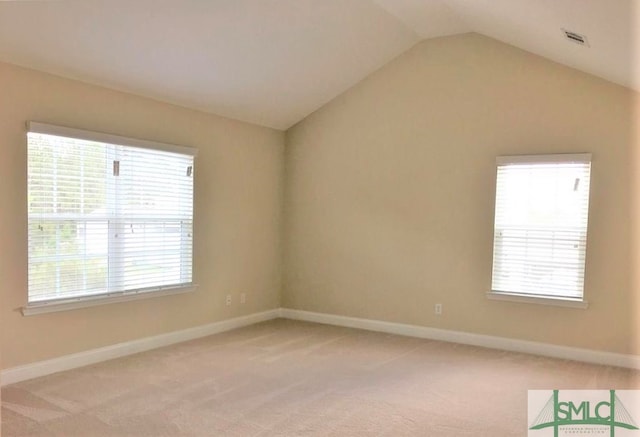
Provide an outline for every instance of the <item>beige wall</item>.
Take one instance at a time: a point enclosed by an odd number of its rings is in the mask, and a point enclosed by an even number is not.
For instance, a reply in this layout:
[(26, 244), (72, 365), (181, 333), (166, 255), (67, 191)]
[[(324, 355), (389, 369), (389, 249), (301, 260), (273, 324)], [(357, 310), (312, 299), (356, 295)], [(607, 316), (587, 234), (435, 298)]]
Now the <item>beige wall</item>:
[[(633, 92), (478, 35), (472, 34), (424, 41), (288, 131), (286, 152), (283, 133), (0, 63), (0, 313), (2, 369), (281, 306), (391, 321), (625, 353), (640, 353), (640, 292), (640, 223), (632, 219), (640, 212), (639, 125)], [(200, 286), (196, 293), (26, 317), (17, 310), (26, 303), (26, 162), (25, 121), (37, 121), (197, 147), (195, 277)], [(495, 157), (504, 154), (586, 152), (593, 153), (592, 188), (586, 281), (587, 310), (490, 301), (484, 296), (490, 285)], [(444, 303), (444, 315), (433, 316), (433, 303)], [(281, 281), (281, 250), (285, 251), (284, 285)], [(226, 308), (223, 296), (234, 294), (234, 305)], [(249, 295), (246, 305), (237, 305), (241, 291)], [(282, 188), (286, 186), (282, 215)]]
[(638, 354), (640, 350), (640, 236), (640, 119), (640, 94), (635, 93), (632, 114), (631, 116), (634, 121), (632, 138), (633, 143), (629, 157), (630, 179), (629, 199), (630, 217), (630, 233), (629, 237), (630, 253), (629, 262), (630, 266), (629, 273), (631, 289), (635, 291), (631, 293), (632, 297), (627, 311), (630, 315), (631, 321), (631, 331), (629, 334), (630, 341), (634, 344), (634, 349)]
[[(470, 34), (424, 41), (303, 121), (287, 132), (285, 172), (285, 266), (283, 307), (405, 323), (623, 353), (640, 353), (637, 334), (638, 288), (633, 277), (638, 237), (631, 243), (630, 203), (640, 192), (632, 189), (631, 158), (635, 156), (637, 142), (632, 123), (632, 91), (562, 66), (480, 35)], [(591, 198), (585, 294), (591, 306), (586, 310), (488, 300), (484, 293), (490, 290), (495, 182), (495, 159), (497, 155), (585, 152), (593, 153)], [(440, 318), (433, 314), (434, 303), (443, 303), (444, 313)]]
[[(125, 341), (191, 327), (279, 306), (281, 269), (281, 203), (284, 136), (282, 132), (234, 121), (5, 64), (0, 65), (0, 303), (2, 369)], [(27, 300), (26, 151), (25, 123), (27, 119), (84, 129), (195, 147), (199, 149), (195, 173), (195, 280), (200, 286), (194, 293), (25, 317), (17, 311)], [(224, 295), (233, 293), (234, 305), (224, 306)], [(247, 303), (241, 306), (237, 302), (240, 292), (247, 292)]]

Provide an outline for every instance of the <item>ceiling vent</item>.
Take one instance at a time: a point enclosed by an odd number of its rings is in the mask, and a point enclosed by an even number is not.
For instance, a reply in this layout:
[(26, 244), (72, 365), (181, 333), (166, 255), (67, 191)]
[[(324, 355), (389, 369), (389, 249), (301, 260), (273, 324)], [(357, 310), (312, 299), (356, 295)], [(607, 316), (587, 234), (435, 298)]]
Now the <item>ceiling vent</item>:
[(580, 45), (589, 47), (589, 44), (586, 36), (564, 29), (562, 29), (563, 32), (567, 40)]

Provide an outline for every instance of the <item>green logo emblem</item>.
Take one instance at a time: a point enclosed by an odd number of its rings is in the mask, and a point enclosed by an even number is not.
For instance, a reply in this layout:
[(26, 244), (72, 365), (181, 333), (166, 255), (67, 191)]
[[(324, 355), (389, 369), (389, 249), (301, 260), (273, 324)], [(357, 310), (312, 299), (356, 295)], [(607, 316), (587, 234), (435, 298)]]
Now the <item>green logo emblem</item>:
[(601, 430), (600, 435), (604, 435), (604, 429), (608, 428), (609, 436), (614, 437), (616, 428), (623, 428), (629, 430), (639, 430), (632, 417), (616, 394), (615, 390), (609, 390), (606, 399), (596, 400), (574, 400), (560, 400), (560, 390), (553, 390), (553, 394), (546, 403), (529, 428), (529, 430), (539, 430), (547, 428), (553, 428), (555, 437), (559, 436), (560, 427), (581, 427), (582, 435), (591, 425), (598, 428), (591, 428)]

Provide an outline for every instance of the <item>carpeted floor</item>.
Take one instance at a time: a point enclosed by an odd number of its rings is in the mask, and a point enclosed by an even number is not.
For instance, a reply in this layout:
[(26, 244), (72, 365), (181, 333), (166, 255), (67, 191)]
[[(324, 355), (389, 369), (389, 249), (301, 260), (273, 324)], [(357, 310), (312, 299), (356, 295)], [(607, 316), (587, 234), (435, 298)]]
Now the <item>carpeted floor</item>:
[(234, 331), (12, 385), (2, 389), (2, 436), (160, 437), (165, 436), (419, 436), (527, 436), (527, 389), (640, 388), (640, 372), (432, 341), (287, 320), (274, 320)]

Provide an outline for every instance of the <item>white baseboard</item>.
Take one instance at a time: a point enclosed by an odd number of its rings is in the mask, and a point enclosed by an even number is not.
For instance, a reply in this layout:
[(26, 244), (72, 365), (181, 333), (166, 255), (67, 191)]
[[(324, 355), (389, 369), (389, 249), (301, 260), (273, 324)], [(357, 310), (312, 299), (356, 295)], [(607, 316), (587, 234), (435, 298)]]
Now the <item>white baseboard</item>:
[(640, 356), (555, 345), (522, 340), (441, 329), (367, 319), (342, 316), (282, 308), (280, 312), (281, 317), (290, 319), (320, 323), (387, 333), (463, 344), (557, 358), (606, 365), (636, 369), (640, 370)]
[(3, 370), (0, 374), (0, 381), (2, 386), (54, 373), (84, 366), (173, 344), (199, 338), (280, 317), (280, 308), (262, 312), (187, 329), (135, 340), (63, 356)]
[(362, 329), (372, 331), (464, 344), (591, 363), (636, 369), (640, 370), (640, 356), (622, 354), (563, 346), (456, 331), (412, 325), (298, 310), (280, 308), (187, 329), (131, 341), (7, 369), (0, 371), (0, 381), (2, 386), (133, 354), (215, 334), (281, 317), (289, 319)]

